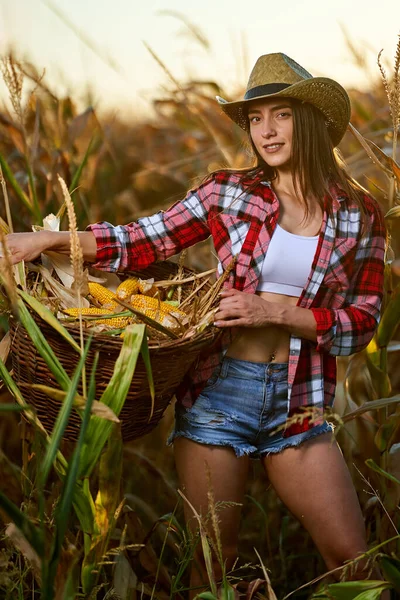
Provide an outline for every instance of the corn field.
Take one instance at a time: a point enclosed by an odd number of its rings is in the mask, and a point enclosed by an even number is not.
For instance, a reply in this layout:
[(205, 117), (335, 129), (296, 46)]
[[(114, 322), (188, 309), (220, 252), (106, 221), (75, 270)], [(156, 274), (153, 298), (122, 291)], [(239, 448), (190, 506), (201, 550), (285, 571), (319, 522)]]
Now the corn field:
[[(169, 406), (157, 427), (148, 435), (123, 444), (118, 416), (124, 405), (139, 356), (144, 360), (150, 382), (152, 378), (144, 324), (136, 323), (127, 326), (119, 355), (99, 401), (95, 399), (97, 355), (88, 363), (91, 341), (80, 344), (24, 291), (24, 271), (2, 267), (0, 292), (1, 458), (0, 512), (1, 516), (0, 597), (7, 599), (167, 599), (187, 597), (190, 565), (197, 544), (202, 544), (206, 556), (215, 551), (201, 524), (197, 538), (184, 529), (182, 497), (179, 493), (171, 448), (164, 445), (173, 421), (173, 408)], [(206, 600), (223, 599), (325, 598), (373, 600), (386, 588), (400, 593), (400, 334), (400, 282), (390, 264), (394, 257), (400, 257), (400, 165), (397, 138), (400, 122), (400, 41), (393, 64), (383, 67), (381, 56), (374, 84), (368, 92), (350, 91), (353, 109), (351, 125), (339, 149), (352, 175), (377, 198), (385, 215), (390, 238), (385, 279), (384, 312), (375, 337), (366, 350), (349, 358), (339, 358), (337, 398), (330, 419), (337, 425), (335, 430), (359, 495), (368, 532), (369, 565), (379, 564), (383, 582), (332, 582), (309, 536), (279, 501), (256, 461), (249, 479), (241, 527), (239, 560), (231, 572), (224, 572), (223, 582), (215, 582), (210, 571), (210, 591), (198, 595)], [(133, 125), (98, 114), (90, 107), (78, 112), (73, 98), (58, 98), (33, 65), (20, 64), (12, 56), (2, 58), (2, 73), (10, 94), (12, 109), (0, 111), (0, 181), (2, 189), (0, 243), (8, 231), (30, 231), (32, 226), (43, 227), (47, 215), (57, 215), (62, 229), (71, 229), (71, 209), (80, 230), (92, 222), (126, 223), (169, 206), (211, 171), (224, 166), (243, 167), (250, 163), (245, 136), (219, 109), (214, 95), (227, 96), (216, 82), (172, 83), (169, 92), (153, 101), (154, 118)], [(19, 318), (58, 387), (45, 386), (48, 397), (58, 399), (62, 405), (52, 431), (47, 431), (29, 403), (30, 387), (16, 384), (10, 358), (10, 323)], [(70, 351), (77, 353), (76, 369), (68, 375), (37, 324), (37, 313), (58, 330)], [(196, 271), (208, 272), (216, 266), (208, 240), (178, 260)], [(79, 414), (81, 426), (75, 442), (62, 439), (73, 413)], [(219, 512), (210, 492), (210, 511)], [(88, 382), (82, 392), (81, 380)]]

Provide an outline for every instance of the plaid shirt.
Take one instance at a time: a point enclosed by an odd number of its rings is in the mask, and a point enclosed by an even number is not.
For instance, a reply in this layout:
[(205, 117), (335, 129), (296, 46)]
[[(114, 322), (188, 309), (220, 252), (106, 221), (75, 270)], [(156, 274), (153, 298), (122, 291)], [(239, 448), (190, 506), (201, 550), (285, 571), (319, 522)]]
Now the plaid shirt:
[[(309, 414), (318, 413), (333, 403), (336, 384), (336, 356), (352, 354), (365, 348), (373, 336), (379, 320), (383, 286), (385, 231), (380, 210), (368, 194), (363, 197), (366, 216), (365, 232), (362, 237), (360, 208), (336, 186), (332, 186), (331, 197), (326, 198), (322, 226), (310, 276), (296, 305), (312, 310), (317, 324), (317, 343), (290, 335), (288, 386), (289, 418), (284, 435), (289, 436), (309, 429), (319, 422)], [(88, 226), (97, 239), (96, 267), (110, 272), (144, 268), (157, 260), (165, 260), (185, 248), (212, 236), (221, 271), (227, 267), (235, 254), (238, 260), (225, 287), (255, 294), (264, 258), (279, 217), (279, 201), (269, 183), (254, 177), (220, 171), (167, 210), (124, 226), (113, 226), (105, 222)], [(192, 368), (177, 391), (177, 400), (190, 407), (218, 365), (230, 341), (230, 330), (225, 330), (218, 344)]]

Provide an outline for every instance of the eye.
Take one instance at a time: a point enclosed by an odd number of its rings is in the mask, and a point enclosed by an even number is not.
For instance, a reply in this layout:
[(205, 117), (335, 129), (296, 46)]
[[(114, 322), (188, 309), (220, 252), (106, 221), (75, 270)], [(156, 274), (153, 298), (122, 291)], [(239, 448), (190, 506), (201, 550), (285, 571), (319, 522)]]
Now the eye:
[(251, 123), (255, 123), (259, 122), (260, 118), (259, 116), (254, 115), (249, 117), (249, 122)]
[(291, 112), (283, 111), (277, 114), (278, 117), (286, 118), (284, 117), (289, 117), (291, 116)]

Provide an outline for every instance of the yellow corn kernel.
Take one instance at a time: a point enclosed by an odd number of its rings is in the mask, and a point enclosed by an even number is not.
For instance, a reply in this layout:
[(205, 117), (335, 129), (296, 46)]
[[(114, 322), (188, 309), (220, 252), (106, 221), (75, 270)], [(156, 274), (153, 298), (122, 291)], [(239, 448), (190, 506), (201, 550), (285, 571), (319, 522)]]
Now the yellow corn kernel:
[(89, 282), (88, 285), (89, 291), (92, 297), (98, 301), (102, 306), (107, 305), (108, 308), (113, 308), (117, 306), (117, 303), (115, 302), (116, 294), (107, 288), (102, 285), (98, 283), (93, 282)]
[(138, 291), (142, 294), (150, 297), (154, 297), (159, 291), (159, 290), (154, 284), (154, 279), (146, 280), (139, 279), (138, 282)]
[[(64, 311), (67, 315), (72, 316), (78, 318), (81, 314), (83, 318), (86, 316), (94, 316), (109, 315), (114, 314), (112, 310), (101, 308), (89, 307), (91, 308), (72, 308), (64, 309)], [(107, 325), (114, 328), (122, 328), (127, 326), (132, 320), (130, 317), (120, 317), (116, 316), (112, 318), (104, 318), (94, 319), (90, 321), (95, 325), (102, 324)]]
[(138, 278), (129, 278), (122, 282), (118, 287), (116, 291), (117, 297), (121, 300), (128, 300), (132, 295), (137, 293), (138, 289)]
[(178, 322), (184, 323), (187, 319), (187, 314), (175, 307), (165, 302), (160, 301), (155, 298), (138, 294), (131, 296), (130, 303), (132, 307), (141, 312), (146, 316), (156, 321), (166, 327), (174, 328), (178, 326)]

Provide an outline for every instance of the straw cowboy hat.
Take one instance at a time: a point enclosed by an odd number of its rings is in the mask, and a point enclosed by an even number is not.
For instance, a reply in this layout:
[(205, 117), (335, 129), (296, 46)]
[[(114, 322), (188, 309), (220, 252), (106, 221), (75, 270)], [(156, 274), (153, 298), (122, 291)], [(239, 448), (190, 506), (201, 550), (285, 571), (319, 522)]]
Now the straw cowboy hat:
[(247, 108), (250, 100), (278, 97), (292, 98), (313, 104), (324, 114), (328, 131), (334, 146), (338, 145), (346, 130), (350, 119), (350, 101), (347, 93), (342, 86), (332, 79), (321, 77), (314, 77), (296, 62), (283, 53), (274, 53), (261, 56), (257, 61), (251, 73), (243, 100), (229, 102), (218, 96), (217, 99), (223, 111), (243, 129), (248, 130)]

